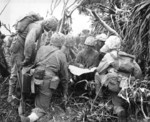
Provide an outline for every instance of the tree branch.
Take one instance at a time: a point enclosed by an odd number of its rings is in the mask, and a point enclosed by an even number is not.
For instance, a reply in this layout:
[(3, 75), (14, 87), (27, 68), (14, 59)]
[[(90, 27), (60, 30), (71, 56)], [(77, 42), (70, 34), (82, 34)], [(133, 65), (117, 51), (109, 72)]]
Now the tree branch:
[(63, 15), (66, 9), (67, 5), (69, 1), (70, 0), (64, 1), (66, 0), (63, 0), (64, 6), (63, 5), (62, 15)]
[(52, 15), (57, 6), (60, 4), (61, 0), (52, 0), (50, 7), (50, 15)]
[(0, 16), (6, 8), (10, 1), (11, 0), (9, 0), (5, 6), (0, 13)]
[(61, 0), (57, 0), (55, 3), (54, 8), (55, 8), (60, 4)]
[[(73, 7), (67, 15), (67, 16), (71, 16), (74, 11), (75, 10), (86, 0), (81, 0), (78, 4)], [(69, 9), (68, 7), (67, 11)]]
[(65, 11), (64, 11), (61, 23), (60, 22), (60, 26), (58, 32), (62, 32), (62, 30), (65, 20)]
[(74, 0), (74, 2), (65, 9), (67, 10), (74, 5), (74, 4), (78, 1)]
[[(67, 5), (68, 4), (69, 0), (67, 0), (65, 1), (65, 0), (63, 0), (64, 6), (63, 6), (63, 11), (62, 12), (63, 15), (62, 15), (62, 21), (61, 21), (60, 26), (58, 30), (60, 32), (62, 31), (63, 24), (64, 25), (65, 21), (66, 18), (71, 17), (71, 14), (74, 12), (75, 9), (77, 9), (85, 0), (82, 0), (78, 2), (77, 0), (74, 1), (68, 8)], [(73, 6), (73, 8), (68, 12), (68, 9), (71, 8)], [(75, 6), (73, 6), (76, 3), (76, 5)], [(68, 13), (67, 13), (68, 12)]]
[(116, 13), (116, 11), (111, 8), (110, 8), (99, 3), (97, 4), (100, 5), (102, 7), (107, 9), (113, 13)]
[(10, 25), (9, 27), (5, 26), (7, 25), (2, 23), (2, 26), (8, 31), (10, 32), (8, 33), (12, 33), (10, 29)]
[(54, 14), (53, 13), (53, 4), (54, 0), (52, 0), (50, 6), (50, 15)]
[(106, 29), (114, 34), (115, 34), (115, 35), (120, 37), (119, 34), (106, 23), (99, 17), (95, 11), (91, 11), (91, 10), (86, 8), (87, 11), (91, 13), (90, 14), (100, 21), (100, 22)]

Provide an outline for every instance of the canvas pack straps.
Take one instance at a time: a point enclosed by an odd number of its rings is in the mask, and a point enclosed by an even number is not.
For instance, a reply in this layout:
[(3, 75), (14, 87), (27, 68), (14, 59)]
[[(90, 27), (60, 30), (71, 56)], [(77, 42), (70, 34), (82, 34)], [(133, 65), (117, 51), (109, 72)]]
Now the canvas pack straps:
[(57, 48), (48, 53), (45, 57), (46, 58), (41, 60), (35, 64), (37, 66), (43, 64), (49, 60), (49, 56), (54, 53), (54, 52), (58, 50)]

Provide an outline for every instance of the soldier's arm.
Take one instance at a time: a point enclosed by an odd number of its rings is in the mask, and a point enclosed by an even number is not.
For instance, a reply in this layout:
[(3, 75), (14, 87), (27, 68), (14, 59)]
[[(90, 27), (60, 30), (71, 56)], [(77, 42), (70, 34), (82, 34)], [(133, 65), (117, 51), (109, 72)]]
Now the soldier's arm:
[(27, 48), (24, 49), (25, 53), (26, 56), (26, 54), (30, 56), (31, 56), (32, 53), (31, 52), (33, 51), (35, 42), (36, 42), (39, 36), (40, 32), (40, 28), (32, 28), (28, 33), (25, 40), (25, 47)]
[(76, 57), (75, 61), (75, 65), (82, 68), (85, 66), (81, 63), (83, 63), (83, 59), (82, 54), (83, 53), (79, 52)]
[(99, 64), (97, 68), (97, 72), (100, 74), (106, 72), (111, 63), (113, 62), (113, 57), (112, 59), (109, 53), (107, 53), (103, 58)]
[(63, 88), (63, 95), (66, 96), (68, 92), (68, 83), (69, 79), (68, 72), (68, 66), (65, 55), (63, 54), (61, 54), (60, 67), (60, 78)]
[(82, 59), (82, 54), (83, 53), (79, 52), (76, 57), (75, 61), (76, 63), (80, 63)]
[(94, 63), (93, 67), (97, 67), (99, 64), (99, 54), (98, 52), (96, 56), (95, 54)]
[(14, 53), (18, 52), (19, 48), (20, 48), (20, 44), (18, 39), (16, 38), (18, 37), (14, 37), (14, 38), (11, 44), (10, 49), (11, 52)]

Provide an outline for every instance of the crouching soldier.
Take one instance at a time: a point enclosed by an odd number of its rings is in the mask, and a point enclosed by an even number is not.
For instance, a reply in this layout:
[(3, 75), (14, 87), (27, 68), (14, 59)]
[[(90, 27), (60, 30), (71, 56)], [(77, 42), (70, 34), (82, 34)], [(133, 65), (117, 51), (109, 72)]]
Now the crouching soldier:
[(119, 37), (115, 36), (110, 36), (106, 41), (104, 46), (100, 49), (100, 51), (106, 53), (99, 65), (97, 69), (97, 72), (95, 76), (96, 88), (96, 93), (97, 95), (104, 94), (101, 92), (103, 92), (101, 88), (103, 85), (103, 87), (107, 87), (110, 92), (111, 92), (112, 102), (114, 106), (114, 111), (119, 117), (119, 122), (126, 122), (126, 112), (124, 106), (123, 108), (123, 104), (126, 102), (123, 99), (118, 96), (119, 91), (123, 88), (127, 86), (128, 86), (128, 82), (125, 82), (128, 80), (122, 80), (124, 79), (128, 79), (129, 77), (136, 78), (141, 78), (142, 72), (141, 74), (141, 70), (139, 66), (136, 62), (133, 55), (128, 54), (124, 52), (120, 51), (121, 43), (121, 41)]
[(59, 82), (62, 84), (63, 88), (63, 92), (64, 98), (66, 98), (68, 87), (68, 78), (67, 63), (66, 58), (64, 53), (60, 50), (65, 40), (63, 34), (59, 33), (54, 33), (51, 38), (51, 45), (42, 46), (38, 51), (37, 54), (35, 61), (35, 64), (37, 64), (34, 72), (33, 79), (35, 84), (38, 84), (39, 90), (36, 96), (35, 101), (35, 106), (37, 106), (33, 109), (31, 114), (27, 117), (21, 116), (21, 121), (24, 122), (33, 122), (45, 115), (45, 113), (49, 111), (50, 101), (54, 90), (57, 89)]
[(84, 43), (84, 49), (80, 51), (77, 55), (76, 59), (75, 60), (76, 65), (83, 68), (90, 68), (97, 67), (99, 62), (99, 53), (95, 50), (95, 46), (96, 42), (95, 38), (91, 36), (90, 36), (88, 37), (87, 37)]

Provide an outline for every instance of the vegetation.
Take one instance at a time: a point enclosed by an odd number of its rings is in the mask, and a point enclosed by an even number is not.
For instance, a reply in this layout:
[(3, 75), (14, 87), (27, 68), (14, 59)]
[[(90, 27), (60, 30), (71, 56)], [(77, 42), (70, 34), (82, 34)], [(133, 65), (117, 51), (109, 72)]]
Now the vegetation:
[(134, 54), (140, 61), (143, 72), (146, 74), (148, 70), (147, 69), (149, 65), (150, 58), (150, 54), (149, 49), (150, 51), (149, 43), (149, 39), (150, 35), (149, 31), (150, 21), (149, 22), (150, 14), (150, 1), (146, 1), (148, 2), (143, 2), (135, 6), (135, 7), (130, 17), (130, 21), (126, 29), (126, 34), (124, 38), (124, 50), (128, 52), (129, 53)]
[[(86, 14), (87, 16), (91, 16), (91, 14), (88, 10), (94, 11), (97, 15), (119, 34), (122, 39), (123, 49), (125, 51), (136, 56), (136, 58), (142, 69), (144, 76), (150, 76), (149, 75), (150, 53), (150, 45), (149, 41), (150, 35), (149, 31), (150, 25), (150, 0), (90, 0), (85, 0), (81, 1), (67, 5), (68, 1), (64, 1), (64, 5), (62, 17), (58, 31), (64, 32), (71, 31), (67, 29), (70, 29), (69, 25), (71, 24), (71, 15), (74, 10), (74, 8), (78, 8), (80, 12)], [(109, 99), (100, 98), (94, 99), (83, 94), (78, 96), (74, 96), (72, 91), (69, 94), (68, 100), (63, 104), (59, 96), (56, 92), (52, 99), (52, 103), (50, 107), (50, 113), (39, 121), (40, 122), (94, 122), (99, 121), (104, 122), (108, 121), (109, 122), (116, 122), (118, 118), (113, 113), (113, 107)], [(128, 120), (131, 122), (148, 122), (150, 118), (149, 99), (150, 101), (150, 85), (148, 77), (147, 79), (142, 81), (136, 80), (130, 83), (129, 87), (120, 91), (119, 96), (123, 98), (128, 104)], [(0, 119), (3, 122), (18, 122), (20, 121), (17, 115), (17, 106), (12, 106), (7, 104), (8, 79), (5, 79), (0, 84)], [(102, 26), (101, 22), (95, 17), (91, 17), (93, 30), (91, 31), (95, 35), (104, 32), (111, 36), (112, 33)], [(56, 0), (56, 4), (54, 0), (53, 1), (53, 5), (51, 5), (51, 14), (53, 14), (54, 10), (60, 2), (59, 0)], [(71, 11), (69, 8), (70, 5), (72, 6)], [(30, 108), (33, 106), (27, 106)], [(29, 111), (26, 112), (29, 114)], [(60, 30), (63, 28), (64, 30)]]
[[(136, 56), (136, 59), (140, 65), (142, 69), (144, 75), (146, 75), (149, 71), (149, 62), (150, 58), (149, 49), (149, 26), (150, 2), (146, 0), (119, 0), (100, 0), (102, 1), (96, 0), (92, 1), (88, 0), (89, 1), (84, 1), (84, 3), (79, 8), (80, 12), (85, 14), (89, 16), (92, 16), (91, 15), (88, 10), (95, 11), (95, 13), (113, 29), (119, 34), (123, 41), (123, 50), (127, 52)], [(102, 23), (97, 18), (93, 17), (91, 17), (92, 23), (93, 32), (91, 32), (95, 35), (103, 32), (108, 34), (106, 35), (111, 35), (112, 33), (102, 25)]]

